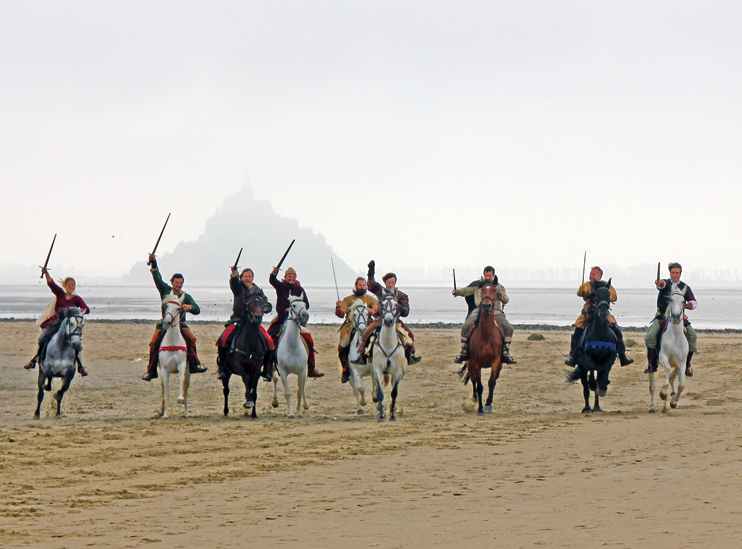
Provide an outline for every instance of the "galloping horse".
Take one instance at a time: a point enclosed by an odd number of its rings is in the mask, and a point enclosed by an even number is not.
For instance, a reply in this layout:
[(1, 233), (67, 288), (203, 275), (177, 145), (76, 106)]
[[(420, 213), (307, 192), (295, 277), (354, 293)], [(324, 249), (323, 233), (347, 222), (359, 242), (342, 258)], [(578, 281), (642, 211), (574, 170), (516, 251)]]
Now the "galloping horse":
[(396, 328), (396, 323), (399, 316), (398, 304), (393, 292), (385, 291), (380, 301), (379, 309), (383, 320), (381, 329), (373, 347), (373, 377), (378, 401), (377, 406), (379, 413), (379, 422), (384, 421), (384, 416), (382, 380), (385, 386), (391, 381), (393, 389), (391, 393), (392, 401), (390, 407), (390, 421), (396, 421), (395, 410), (399, 383), (406, 373), (407, 365), (404, 349)]
[[(350, 374), (349, 381), (357, 401), (357, 414), (362, 415), (364, 411), (362, 407), (366, 405), (365, 393), (365, 389), (362, 378), (373, 374), (373, 365), (367, 362), (358, 351), (362, 340), (362, 335), (369, 323), (370, 317), (368, 309), (365, 303), (357, 298), (351, 306), (349, 318), (353, 330), (350, 343), (348, 358)], [(376, 395), (375, 384), (374, 386), (373, 395)]]
[[(589, 325), (583, 334), (582, 341), (578, 347), (577, 366), (574, 370), (567, 372), (567, 383), (575, 383), (578, 379), (582, 382), (585, 404), (582, 413), (598, 412), (602, 411), (599, 405), (599, 397), (606, 395), (609, 382), (609, 374), (617, 355), (616, 345), (617, 341), (616, 337), (610, 326), (608, 318), (610, 309), (610, 290), (611, 280), (609, 279), (606, 285), (595, 290), (595, 296), (594, 300), (595, 308)], [(591, 410), (589, 399), (591, 389), (595, 392), (594, 405)]]
[(182, 315), (182, 306), (185, 295), (178, 296), (171, 294), (163, 297), (162, 304), (165, 309), (162, 320), (162, 327), (164, 334), (158, 352), (158, 367), (162, 390), (161, 419), (169, 419), (169, 378), (171, 374), (179, 374), (181, 379), (177, 402), (184, 405), (184, 415), (188, 417), (187, 395), (190, 383), (190, 372), (186, 361), (187, 353), (185, 339), (181, 333), (180, 326)]
[[(670, 302), (664, 315), (666, 328), (661, 337), (661, 347), (659, 352), (658, 363), (665, 368), (665, 380), (660, 392), (660, 397), (664, 401), (663, 412), (667, 412), (668, 394), (668, 389), (671, 389), (670, 408), (676, 408), (681, 394), (685, 387), (685, 367), (689, 345), (684, 330), (684, 298), (683, 293), (676, 289), (671, 293)], [(651, 368), (649, 374), (651, 402), (649, 412), (655, 412), (654, 404), (655, 386), (655, 373)], [(677, 392), (674, 385), (675, 378), (679, 378)]]
[(252, 413), (245, 412), (245, 416), (249, 415), (253, 419), (257, 419), (257, 389), (262, 363), (267, 350), (259, 329), (264, 309), (264, 301), (260, 295), (253, 295), (248, 300), (245, 314), (236, 327), (230, 346), (228, 356), (226, 360), (225, 377), (222, 381), (223, 385), (224, 405), (223, 412), (225, 416), (229, 415), (228, 398), (230, 390), (228, 385), (232, 374), (241, 376), (245, 387), (246, 395), (245, 410), (252, 408)]
[[(496, 298), (496, 285), (484, 282), (481, 286), (481, 299), (479, 319), (470, 336), (470, 357), (466, 364), (467, 372), (464, 378), (465, 385), (471, 379), (473, 388), (473, 400), (478, 402), (478, 415), (482, 416), (486, 412), (492, 412), (493, 393), (502, 368), (501, 362), (503, 338), (501, 330), (496, 324), (494, 314), (494, 302)], [(489, 391), (485, 407), (482, 403), (483, 386), (482, 379), (482, 372), (483, 368), (490, 368), (490, 377), (488, 383)]]
[(61, 416), (61, 401), (75, 375), (77, 355), (82, 351), (82, 335), (84, 320), (80, 310), (75, 307), (61, 309), (57, 314), (61, 321), (58, 329), (47, 345), (46, 352), (43, 360), (39, 364), (37, 406), (33, 418), (38, 420), (40, 416), (40, 407), (44, 397), (44, 391), (50, 391), (52, 378), (57, 377), (62, 378), (62, 386), (54, 395), (57, 405), (56, 416)]
[(274, 408), (278, 407), (277, 385), (279, 376), (283, 384), (287, 407), (287, 417), (294, 418), (290, 403), (291, 395), (288, 383), (288, 374), (296, 374), (298, 379), (297, 398), (297, 409), (296, 416), (303, 417), (302, 410), (302, 403), (305, 410), (310, 409), (305, 394), (305, 387), (307, 376), (308, 347), (305, 341), (301, 336), (301, 326), (307, 322), (309, 318), (305, 302), (299, 297), (290, 295), (287, 321), (283, 325), (278, 341), (276, 356), (276, 368), (273, 373), (273, 395), (272, 404)]

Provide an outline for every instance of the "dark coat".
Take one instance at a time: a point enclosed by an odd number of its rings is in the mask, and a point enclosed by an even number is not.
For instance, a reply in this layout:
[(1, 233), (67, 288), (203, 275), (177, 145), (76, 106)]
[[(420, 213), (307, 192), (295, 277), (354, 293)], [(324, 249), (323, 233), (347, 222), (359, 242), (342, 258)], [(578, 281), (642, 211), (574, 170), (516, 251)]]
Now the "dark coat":
[(277, 317), (272, 324), (282, 325), (287, 316), (287, 310), (289, 307), (289, 296), (294, 296), (302, 298), (308, 311), (310, 307), (308, 299), (304, 290), (298, 281), (291, 285), (282, 280), (280, 282), (272, 272), (268, 280), (276, 291), (277, 296), (275, 309)]
[(264, 310), (270, 313), (271, 305), (261, 288), (254, 284), (249, 290), (237, 275), (230, 278), (230, 288), (234, 296), (233, 303), (233, 312), (230, 318), (230, 322), (236, 322), (240, 321), (246, 312), (248, 300), (254, 295), (259, 295), (263, 298), (265, 305)]

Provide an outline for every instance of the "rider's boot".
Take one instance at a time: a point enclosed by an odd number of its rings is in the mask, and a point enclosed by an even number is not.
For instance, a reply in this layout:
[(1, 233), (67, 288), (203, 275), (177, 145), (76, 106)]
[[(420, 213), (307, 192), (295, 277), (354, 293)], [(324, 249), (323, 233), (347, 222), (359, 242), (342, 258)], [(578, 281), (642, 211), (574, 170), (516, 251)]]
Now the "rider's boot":
[(502, 364), (513, 364), (518, 363), (511, 356), (509, 350), (510, 345), (512, 341), (503, 341), (501, 360)]
[(415, 364), (419, 363), (422, 359), (422, 357), (416, 355), (415, 347), (414, 344), (406, 349), (406, 357), (409, 365)]
[(617, 349), (617, 353), (622, 367), (633, 363), (634, 360), (626, 356), (626, 349), (623, 337), (621, 332), (617, 325), (612, 326), (612, 330), (616, 336), (617, 340), (616, 345)]
[(38, 351), (37, 353), (25, 366), (24, 364), (24, 369), (31, 370), (29, 369), (34, 369), (36, 366), (37, 361), (38, 357)]
[(217, 379), (222, 380), (226, 380), (228, 377), (226, 369), (227, 363), (228, 348), (224, 347), (218, 347), (217, 365), (218, 367), (217, 375)]
[(461, 338), (461, 345), (462, 345), (460, 354), (453, 361), (458, 364), (461, 364), (468, 360), (470, 356), (469, 341), (465, 338)]
[(316, 366), (315, 353), (313, 350), (310, 350), (308, 360), (307, 362), (308, 366), (308, 378), (319, 378), (324, 376), (324, 374), (316, 370)]
[(570, 352), (565, 362), (566, 365), (573, 367), (577, 366), (577, 348), (579, 339), (577, 328), (571, 337), (571, 345)]
[(349, 354), (350, 348), (338, 346), (338, 355), (342, 368), (341, 383), (347, 383), (350, 377)]
[(191, 341), (186, 337), (187, 357), (188, 364), (189, 368), (189, 373), (192, 374), (204, 373), (209, 369), (203, 366), (200, 362), (197, 353), (196, 343)]
[(693, 377), (693, 373), (691, 365), (692, 356), (694, 355), (693, 351), (689, 351), (687, 357), (686, 366), (686, 370), (685, 375), (688, 377)]
[(273, 362), (275, 354), (275, 350), (268, 350), (263, 358), (263, 362), (261, 372), (261, 376), (263, 380), (268, 382), (272, 381), (273, 367)]
[(648, 363), (645, 369), (644, 373), (647, 374), (651, 373), (653, 364), (656, 354), (656, 350), (651, 348), (647, 348), (647, 357)]
[(158, 351), (151, 351), (147, 369), (145, 373), (142, 377), (142, 380), (149, 381), (158, 377), (157, 368), (157, 355)]

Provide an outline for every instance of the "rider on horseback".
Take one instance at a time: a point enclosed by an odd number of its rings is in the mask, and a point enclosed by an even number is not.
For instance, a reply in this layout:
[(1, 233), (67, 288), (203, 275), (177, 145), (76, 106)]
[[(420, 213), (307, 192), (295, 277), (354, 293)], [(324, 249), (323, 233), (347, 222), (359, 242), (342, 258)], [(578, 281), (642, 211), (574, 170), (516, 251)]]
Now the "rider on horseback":
[[(400, 313), (399, 317), (407, 317), (410, 311), (409, 302), (409, 297), (404, 293), (398, 290), (396, 286), (397, 278), (395, 274), (390, 272), (386, 274), (381, 278), (386, 286), (382, 286), (374, 279), (375, 271), (375, 261), (373, 260), (368, 263), (368, 275), (367, 284), (368, 290), (376, 296), (377, 300), (381, 300), (385, 290), (393, 292), (394, 296), (398, 303)], [(405, 355), (409, 364), (414, 364), (421, 361), (421, 357), (415, 355), (414, 336), (410, 329), (400, 320), (397, 324), (397, 331), (402, 340), (405, 350)], [(380, 328), (381, 318), (378, 310), (374, 321), (367, 327), (362, 336), (363, 340), (359, 350), (359, 354), (364, 354), (365, 349), (369, 346), (369, 338)]]
[[(276, 291), (277, 296), (276, 309), (277, 316), (272, 320), (267, 332), (272, 339), (275, 346), (281, 333), (281, 329), (287, 317), (289, 306), (289, 296), (294, 296), (299, 297), (306, 303), (306, 309), (309, 309), (309, 302), (305, 292), (299, 281), (296, 280), (296, 271), (290, 267), (285, 272), (285, 278), (279, 282), (276, 275), (280, 272), (278, 268), (274, 268), (269, 278), (269, 281)], [(301, 331), (301, 336), (306, 342), (309, 348), (308, 359), (308, 377), (315, 378), (323, 377), (325, 375), (316, 370), (316, 364), (314, 344), (312, 337), (306, 326), (302, 326)]]
[[(35, 355), (23, 368), (30, 369), (35, 368), (37, 360), (43, 362), (47, 345), (58, 329), (61, 321), (58, 317), (58, 312), (62, 309), (70, 307), (78, 307), (83, 315), (91, 312), (82, 298), (75, 293), (76, 281), (71, 277), (66, 278), (61, 282), (64, 289), (55, 283), (46, 268), (42, 268), (42, 274), (45, 275), (47, 284), (55, 296), (55, 300), (46, 307), (38, 321), (42, 332), (38, 340), (38, 349)], [(88, 375), (78, 356), (76, 358), (78, 371), (83, 377)]]
[(342, 300), (336, 302), (335, 315), (340, 318), (346, 317), (340, 329), (340, 339), (338, 347), (338, 356), (340, 360), (342, 368), (342, 375), (341, 379), (342, 383), (346, 383), (350, 376), (349, 355), (351, 339), (353, 327), (351, 323), (350, 316), (352, 312), (352, 307), (357, 300), (362, 301), (373, 313), (378, 305), (377, 299), (371, 294), (367, 293), (367, 285), (366, 280), (362, 277), (358, 277), (355, 282), (353, 293)]
[[(201, 310), (191, 296), (182, 290), (184, 279), (182, 274), (177, 273), (172, 276), (170, 280), (172, 287), (164, 282), (158, 269), (156, 260), (154, 255), (150, 254), (149, 259), (150, 269), (156, 287), (162, 300), (165, 296), (172, 294), (179, 297), (184, 295), (182, 320), (180, 324), (180, 329), (186, 343), (189, 372), (193, 374), (206, 372), (207, 368), (202, 366), (197, 354), (196, 343), (196, 337), (186, 324), (186, 311), (197, 316)], [(164, 336), (161, 320), (157, 324), (149, 345), (150, 349), (150, 355), (147, 370), (141, 379), (149, 381), (158, 377), (157, 368), (159, 347)], [(163, 316), (165, 311), (165, 305), (163, 305)]]
[[(574, 367), (577, 363), (577, 353), (581, 337), (587, 327), (594, 312), (594, 304), (595, 292), (598, 288), (607, 286), (606, 282), (602, 281), (603, 270), (599, 266), (595, 266), (590, 269), (589, 280), (578, 288), (577, 295), (584, 299), (584, 305), (580, 315), (573, 325), (575, 329), (571, 339), (571, 348), (570, 353), (564, 364)], [(608, 316), (611, 329), (616, 337), (616, 350), (622, 367), (635, 362), (627, 356), (622, 333), (613, 314)], [(612, 284), (609, 288), (611, 304), (617, 300), (617, 293)]]
[[(693, 309), (697, 308), (697, 302), (690, 287), (680, 280), (682, 272), (682, 266), (676, 262), (668, 264), (670, 279), (659, 279), (654, 282), (659, 293), (657, 300), (657, 312), (651, 323), (645, 338), (648, 362), (645, 372), (656, 371), (656, 361), (658, 356), (657, 341), (660, 331), (660, 318), (664, 315), (671, 300), (670, 296), (675, 289), (681, 292), (685, 299), (684, 309)], [(684, 324), (689, 345), (689, 350), (686, 362), (686, 376), (692, 377), (691, 358), (697, 350), (697, 335), (686, 316), (684, 316)]]
[(483, 272), (483, 276), (480, 282), (473, 283), (464, 288), (452, 291), (454, 296), (462, 296), (466, 297), (473, 296), (474, 302), (474, 307), (468, 315), (462, 327), (461, 334), (462, 351), (453, 362), (461, 364), (470, 358), (469, 343), (470, 332), (479, 318), (481, 301), (481, 283), (491, 283), (495, 285), (497, 298), (494, 302), (495, 320), (502, 329), (504, 334), (504, 339), (502, 347), (502, 363), (512, 364), (517, 362), (510, 355), (509, 350), (513, 334), (513, 327), (506, 318), (502, 308), (509, 300), (504, 287), (498, 283), (493, 266), (486, 266)]
[[(270, 302), (260, 287), (253, 283), (254, 273), (250, 268), (243, 269), (238, 279), (238, 271), (235, 267), (231, 267), (231, 274), (229, 282), (230, 288), (233, 294), (233, 312), (229, 320), (225, 325), (225, 329), (217, 340), (218, 354), (217, 360), (218, 370), (217, 378), (223, 380), (227, 378), (226, 367), (231, 342), (235, 333), (235, 329), (239, 322), (244, 320), (247, 309), (248, 302), (252, 296), (257, 295), (263, 299), (265, 313), (269, 313), (273, 310)], [(259, 329), (264, 337), (264, 343), (267, 350), (263, 360), (263, 368), (260, 375), (267, 381), (271, 381), (271, 363), (275, 347), (272, 339), (261, 325)]]

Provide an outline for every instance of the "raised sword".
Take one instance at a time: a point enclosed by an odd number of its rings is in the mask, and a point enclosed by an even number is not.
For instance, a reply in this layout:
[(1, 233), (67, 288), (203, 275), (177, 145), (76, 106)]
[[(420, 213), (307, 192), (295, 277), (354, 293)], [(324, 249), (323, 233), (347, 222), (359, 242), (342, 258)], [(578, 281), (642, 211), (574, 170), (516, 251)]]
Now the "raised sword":
[(44, 273), (47, 269), (48, 263), (54, 246), (57, 234), (55, 233), (53, 240), (48, 253), (43, 267), (41, 267), (42, 269), (42, 273), (40, 277), (40, 278), (44, 278)]
[[(152, 252), (151, 253), (152, 256), (155, 256), (155, 254), (159, 245), (162, 236), (169, 220), (171, 214), (169, 213), (164, 224), (162, 229), (159, 235), (155, 245)], [(148, 261), (146, 265), (151, 266), (152, 262), (153, 261)]]

